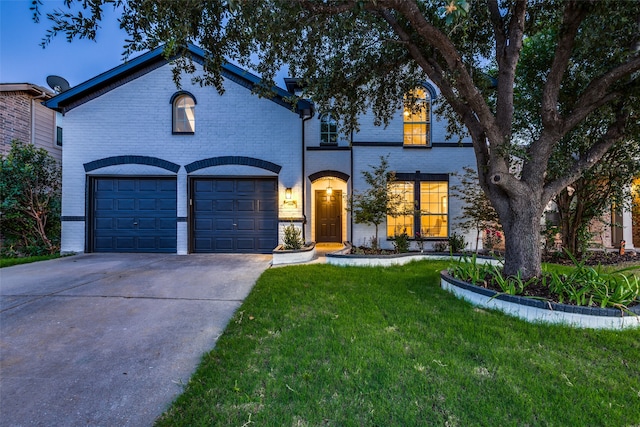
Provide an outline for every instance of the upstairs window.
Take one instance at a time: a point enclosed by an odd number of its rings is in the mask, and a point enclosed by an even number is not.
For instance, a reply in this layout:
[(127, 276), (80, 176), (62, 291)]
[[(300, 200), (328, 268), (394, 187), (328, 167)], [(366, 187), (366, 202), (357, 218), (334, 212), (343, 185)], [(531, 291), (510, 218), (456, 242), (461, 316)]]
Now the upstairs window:
[(431, 98), (427, 90), (422, 87), (418, 87), (405, 96), (405, 105), (403, 113), (404, 125), (404, 146), (429, 146), (431, 141)]
[(187, 92), (178, 92), (171, 98), (172, 108), (172, 132), (175, 134), (195, 134), (195, 108), (196, 102), (194, 96)]
[(320, 140), (321, 144), (337, 144), (338, 140), (337, 127), (337, 122), (333, 116), (329, 113), (325, 113), (320, 118)]

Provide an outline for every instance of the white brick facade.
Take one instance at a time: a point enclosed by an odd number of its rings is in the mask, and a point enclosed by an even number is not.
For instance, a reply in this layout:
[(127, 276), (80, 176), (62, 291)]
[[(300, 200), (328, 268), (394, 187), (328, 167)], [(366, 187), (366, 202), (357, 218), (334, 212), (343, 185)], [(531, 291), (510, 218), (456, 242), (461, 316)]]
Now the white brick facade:
[[(390, 169), (399, 173), (448, 174), (450, 186), (458, 182), (450, 174), (475, 165), (473, 150), (468, 144), (461, 146), (456, 141), (446, 142), (444, 135), (446, 123), (432, 118), (432, 142), (439, 142), (430, 148), (406, 148), (402, 147), (403, 123), (400, 110), (388, 128), (373, 126), (371, 115), (363, 116), (359, 133), (341, 138), (336, 147), (321, 146), (319, 113), (305, 121), (289, 107), (252, 94), (250, 89), (230, 79), (225, 79), (225, 94), (219, 95), (214, 88), (190, 84), (189, 76), (182, 77), (182, 89), (195, 97), (195, 133), (191, 135), (172, 135), (171, 97), (178, 91), (172, 79), (171, 65), (167, 64), (105, 90), (89, 80), (84, 100), (65, 112), (65, 146), (63, 158), (62, 252), (85, 252), (93, 227), (86, 223), (91, 207), (87, 185), (91, 177), (175, 177), (177, 192), (177, 254), (185, 254), (189, 252), (191, 223), (189, 204), (189, 183), (191, 177), (278, 177), (278, 238), (281, 242), (281, 228), (292, 222), (303, 228), (306, 241), (316, 240), (316, 191), (324, 191), (328, 185), (341, 192), (343, 197), (340, 215), (341, 240), (350, 240), (356, 245), (362, 244), (374, 234), (373, 229), (353, 223), (347, 209), (347, 199), (353, 189), (363, 189), (362, 171), (379, 164), (380, 156), (389, 156)], [(234, 163), (203, 167), (189, 171), (184, 167), (195, 162), (224, 156), (238, 156), (278, 165), (278, 171), (256, 166)], [(142, 156), (155, 159), (150, 165), (124, 160), (116, 164), (100, 163), (106, 159), (123, 156)], [(449, 198), (449, 233), (456, 231), (454, 220), (460, 210), (459, 200)], [(380, 226), (380, 240), (386, 248), (392, 246), (386, 238), (386, 226)], [(161, 167), (161, 161), (179, 165), (177, 172)], [(286, 188), (291, 188), (292, 200), (284, 201)], [(85, 172), (85, 166), (91, 162), (95, 165)], [(67, 106), (53, 103), (60, 111)]]

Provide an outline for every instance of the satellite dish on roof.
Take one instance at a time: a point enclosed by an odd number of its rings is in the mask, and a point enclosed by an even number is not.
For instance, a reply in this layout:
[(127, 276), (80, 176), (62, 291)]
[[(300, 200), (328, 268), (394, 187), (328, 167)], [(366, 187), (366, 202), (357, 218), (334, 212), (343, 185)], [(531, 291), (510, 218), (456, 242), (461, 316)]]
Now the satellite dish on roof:
[(67, 80), (62, 77), (54, 75), (51, 75), (46, 78), (47, 84), (57, 93), (55, 94), (61, 93), (71, 88)]

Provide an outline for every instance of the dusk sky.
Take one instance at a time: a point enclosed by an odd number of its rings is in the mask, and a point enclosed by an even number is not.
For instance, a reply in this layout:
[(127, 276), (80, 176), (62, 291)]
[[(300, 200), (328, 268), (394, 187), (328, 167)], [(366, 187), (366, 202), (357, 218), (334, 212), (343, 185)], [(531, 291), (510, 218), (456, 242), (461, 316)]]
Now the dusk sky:
[(96, 42), (85, 40), (78, 40), (68, 43), (64, 35), (59, 35), (44, 49), (39, 45), (51, 24), (46, 18), (46, 13), (56, 8), (64, 8), (63, 0), (44, 0), (42, 8), (43, 15), (38, 25), (32, 21), (32, 13), (29, 9), (31, 0), (0, 0), (0, 83), (33, 83), (47, 88), (46, 77), (50, 75), (63, 76), (73, 87), (122, 63), (122, 55), (125, 33), (118, 28), (118, 24), (110, 10), (107, 10), (107, 20), (103, 22), (102, 29), (98, 34)]
[[(56, 9), (65, 8), (63, 0), (43, 0), (42, 13), (39, 24), (34, 23), (30, 9), (31, 0), (0, 0), (0, 83), (31, 83), (48, 88), (46, 81), (47, 75), (56, 75), (65, 78), (72, 87), (113, 68), (123, 63), (122, 54), (126, 33), (118, 28), (117, 18), (111, 8), (105, 8), (105, 18), (98, 33), (96, 41), (78, 40), (68, 43), (64, 34), (60, 34), (44, 49), (39, 45), (51, 24), (46, 17), (46, 13)], [(284, 87), (283, 78), (287, 76), (284, 70), (276, 76), (276, 85)]]

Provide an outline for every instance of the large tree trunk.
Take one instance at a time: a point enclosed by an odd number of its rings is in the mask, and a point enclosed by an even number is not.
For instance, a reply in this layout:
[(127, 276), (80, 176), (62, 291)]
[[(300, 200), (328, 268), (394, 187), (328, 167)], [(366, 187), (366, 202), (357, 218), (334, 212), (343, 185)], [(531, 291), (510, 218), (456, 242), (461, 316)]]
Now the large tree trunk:
[(521, 279), (527, 280), (541, 275), (542, 248), (541, 243), (541, 226), (540, 221), (543, 211), (540, 201), (531, 195), (523, 195), (516, 199), (512, 198), (508, 202), (508, 208), (498, 210), (505, 237), (505, 254), (504, 275), (513, 276), (520, 274)]

